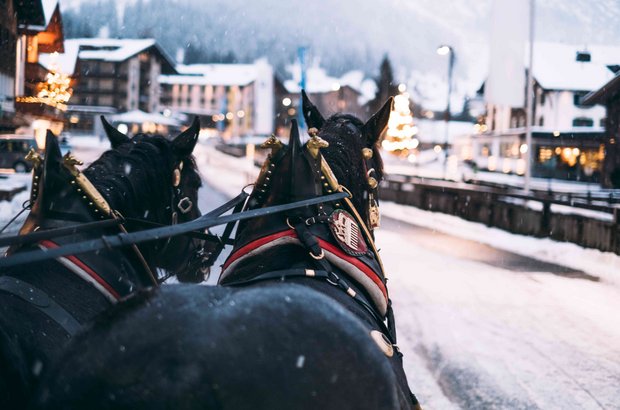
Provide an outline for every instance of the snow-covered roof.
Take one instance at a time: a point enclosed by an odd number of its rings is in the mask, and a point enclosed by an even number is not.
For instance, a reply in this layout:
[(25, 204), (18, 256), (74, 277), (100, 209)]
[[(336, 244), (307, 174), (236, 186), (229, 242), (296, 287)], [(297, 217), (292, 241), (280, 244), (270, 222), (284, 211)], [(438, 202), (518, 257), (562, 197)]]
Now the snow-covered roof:
[(208, 85), (220, 85), (227, 86), (236, 85), (243, 86), (251, 83), (257, 79), (258, 73), (256, 64), (194, 64), (192, 65), (177, 65), (176, 70), (182, 75), (161, 75), (159, 78), (160, 83), (167, 84), (185, 84)]
[[(306, 81), (305, 90), (309, 93), (324, 93), (336, 90), (341, 86), (339, 78), (332, 77), (327, 74), (326, 70), (317, 66), (315, 66), (306, 68)], [(298, 63), (287, 67), (293, 78), (288, 80), (285, 80), (283, 84), (287, 91), (295, 94), (301, 91), (300, 85), (301, 73)]]
[(79, 51), (79, 43), (69, 40), (65, 40), (64, 47), (64, 53), (41, 53), (39, 56), (39, 63), (48, 70), (53, 69), (69, 75), (74, 74)]
[(172, 126), (181, 126), (180, 122), (176, 119), (159, 114), (155, 113), (149, 113), (139, 110), (134, 110), (115, 115), (109, 117), (111, 121), (117, 122), (136, 123), (140, 123), (151, 122), (157, 124), (167, 125)]
[[(553, 43), (537, 42), (534, 46), (533, 70), (535, 79), (544, 89), (557, 90), (591, 91), (597, 89), (614, 77), (614, 73), (606, 67), (610, 65), (620, 65), (620, 47), (614, 46), (582, 46)], [(587, 50), (591, 55), (591, 62), (582, 62), (576, 61), (576, 54)]]
[(150, 47), (155, 46), (166, 60), (171, 61), (161, 49), (157, 45), (155, 39), (119, 39), (97, 38), (82, 38), (65, 40), (64, 47), (66, 52), (62, 54), (50, 54), (42, 53), (39, 58), (39, 63), (49, 70), (55, 63), (59, 70), (68, 74), (74, 74), (77, 59), (116, 62), (124, 61)]
[[(371, 79), (365, 79), (363, 71), (357, 70), (349, 71), (339, 78), (328, 75), (325, 69), (315, 65), (306, 69), (306, 82), (305, 91), (309, 93), (324, 93), (337, 90), (343, 86), (349, 86), (354, 90), (361, 94), (360, 99), (360, 103), (364, 103), (375, 97), (376, 87)], [(285, 69), (291, 74), (292, 79), (285, 80), (283, 84), (287, 91), (292, 94), (296, 94), (301, 91), (299, 83), (300, 83), (301, 73), (299, 64), (292, 64)]]

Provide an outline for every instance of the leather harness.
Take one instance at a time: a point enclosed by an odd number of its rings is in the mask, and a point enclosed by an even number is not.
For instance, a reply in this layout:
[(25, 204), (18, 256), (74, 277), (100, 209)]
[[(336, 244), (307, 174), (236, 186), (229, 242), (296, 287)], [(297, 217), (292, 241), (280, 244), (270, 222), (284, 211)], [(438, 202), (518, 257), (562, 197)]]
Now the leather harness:
[[(396, 345), (396, 333), (390, 301), (385, 284), (386, 280), (382, 263), (375, 245), (372, 233), (367, 226), (373, 221), (363, 221), (349, 197), (344, 197), (344, 204), (327, 202), (318, 204), (315, 209), (309, 207), (299, 208), (291, 212), (284, 218), (270, 219), (271, 224), (265, 223), (259, 231), (252, 230), (250, 235), (237, 235), (235, 247), (225, 262), (219, 283), (226, 286), (243, 286), (263, 281), (287, 278), (310, 278), (326, 281), (342, 290), (360, 305), (373, 317), (378, 326), (392, 343)], [(292, 157), (290, 173), (303, 174), (298, 185), (293, 185), (294, 175), (291, 179), (292, 199), (297, 200), (315, 196), (329, 195), (335, 192), (350, 192), (338, 182), (329, 165), (316, 148), (312, 149), (313, 140), (315, 147), (324, 146), (315, 134), (296, 158), (294, 149), (289, 148)], [(256, 257), (260, 258), (264, 251), (285, 244), (291, 244), (306, 248), (316, 269), (282, 269), (260, 273), (249, 277), (240, 275), (237, 268), (241, 264)], [(336, 209), (345, 209), (352, 214), (361, 231), (363, 239), (368, 246), (368, 252), (355, 256), (347, 255), (339, 246), (328, 226), (329, 214)], [(286, 151), (271, 139), (266, 145), (273, 149), (264, 164), (248, 203), (255, 207), (262, 207), (269, 192), (271, 181)], [(376, 204), (376, 183), (369, 188), (369, 207)], [(341, 272), (353, 280), (364, 292), (358, 292), (337, 272)], [(364, 154), (364, 167), (368, 178), (374, 171), (368, 164), (369, 157)], [(291, 142), (296, 137), (291, 135)]]

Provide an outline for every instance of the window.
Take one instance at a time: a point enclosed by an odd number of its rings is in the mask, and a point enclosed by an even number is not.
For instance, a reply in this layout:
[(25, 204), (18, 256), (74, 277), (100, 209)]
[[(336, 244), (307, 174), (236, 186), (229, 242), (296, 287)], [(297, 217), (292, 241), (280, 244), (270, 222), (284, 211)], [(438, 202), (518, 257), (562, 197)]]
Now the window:
[(540, 117), (539, 122), (539, 126), (542, 126), (540, 127), (544, 126), (544, 117)]
[(575, 92), (573, 96), (573, 101), (575, 106), (582, 107), (582, 103), (581, 102), (583, 98), (587, 93), (588, 92)]
[(99, 97), (98, 95), (98, 105), (103, 106), (112, 106), (113, 104), (113, 97), (109, 95), (103, 96), (104, 95), (100, 95)]
[(580, 118), (575, 118), (572, 123), (574, 127), (593, 127), (594, 123), (594, 122), (591, 118), (579, 117)]
[(99, 86), (100, 90), (111, 91), (114, 89), (114, 81), (111, 79), (102, 79), (99, 84)]
[(110, 62), (101, 62), (99, 66), (100, 72), (106, 74), (114, 74), (115, 72), (115, 67), (114, 63)]

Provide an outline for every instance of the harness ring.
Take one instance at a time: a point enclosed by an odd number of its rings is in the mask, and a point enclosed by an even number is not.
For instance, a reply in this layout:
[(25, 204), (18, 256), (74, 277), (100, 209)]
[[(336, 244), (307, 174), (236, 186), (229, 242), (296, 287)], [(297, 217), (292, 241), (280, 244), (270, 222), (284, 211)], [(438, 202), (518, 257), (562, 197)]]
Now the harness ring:
[(185, 214), (189, 212), (192, 209), (193, 205), (192, 201), (187, 197), (184, 197), (178, 202), (177, 207), (181, 212), (181, 213)]
[(324, 258), (325, 256), (323, 249), (321, 249), (321, 251), (319, 255), (314, 255), (310, 250), (309, 255), (316, 260), (320, 260)]

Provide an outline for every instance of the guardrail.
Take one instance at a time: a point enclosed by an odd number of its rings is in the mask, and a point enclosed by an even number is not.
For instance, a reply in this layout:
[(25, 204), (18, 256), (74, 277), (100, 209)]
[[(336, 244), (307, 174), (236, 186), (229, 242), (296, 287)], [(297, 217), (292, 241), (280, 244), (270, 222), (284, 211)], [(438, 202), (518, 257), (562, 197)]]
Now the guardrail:
[(614, 191), (611, 202), (585, 198), (571, 194), (558, 194), (539, 191), (529, 194), (513, 189), (502, 189), (497, 187), (428, 179), (399, 175), (391, 175), (381, 183), (381, 199), (417, 207), (421, 209), (449, 214), (514, 233), (539, 237), (548, 237), (555, 240), (575, 243), (582, 246), (620, 254), (620, 206), (615, 203), (616, 197)]

